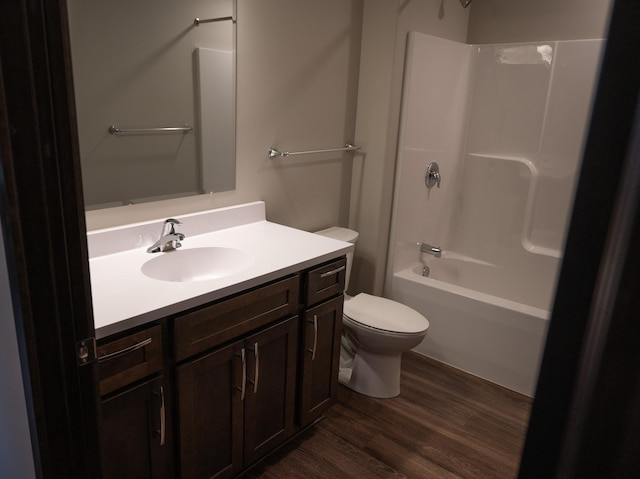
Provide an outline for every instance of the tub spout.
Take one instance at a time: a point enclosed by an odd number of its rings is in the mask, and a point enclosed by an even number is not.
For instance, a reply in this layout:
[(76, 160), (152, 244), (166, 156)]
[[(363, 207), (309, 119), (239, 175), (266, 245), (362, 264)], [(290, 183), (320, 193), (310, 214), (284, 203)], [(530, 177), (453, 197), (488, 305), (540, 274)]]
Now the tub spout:
[(420, 252), (423, 253), (427, 253), (432, 255), (436, 257), (436, 258), (440, 258), (442, 254), (442, 250), (441, 247), (435, 246), (430, 245), (426, 243), (421, 243), (420, 246)]

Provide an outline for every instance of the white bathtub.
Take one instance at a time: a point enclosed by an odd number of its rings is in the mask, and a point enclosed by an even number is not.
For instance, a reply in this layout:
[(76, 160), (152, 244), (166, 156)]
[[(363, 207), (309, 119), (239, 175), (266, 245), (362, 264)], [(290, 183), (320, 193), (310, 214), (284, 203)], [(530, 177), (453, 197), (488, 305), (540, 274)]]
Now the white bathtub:
[[(427, 338), (414, 350), (423, 354), (508, 388), (530, 396), (534, 394), (550, 314), (548, 310), (488, 293), (501, 290), (499, 269), (487, 263), (468, 261), (452, 258), (435, 258), (429, 262), (431, 270), (430, 277), (422, 277), (422, 266), (417, 264), (393, 274), (387, 296), (411, 307), (423, 314), (430, 322)], [(508, 286), (511, 281), (507, 281), (501, 286)], [(520, 293), (520, 288), (512, 288)]]
[[(603, 44), (602, 40), (595, 40), (469, 45), (416, 32), (410, 32), (405, 67), (392, 218), (384, 294), (421, 312), (431, 322), (428, 334), (416, 351), (530, 396), (534, 393), (556, 279), (573, 199), (573, 185), (579, 169), (585, 132)], [(438, 162), (441, 180), (436, 187), (426, 188), (425, 173), (432, 162)], [(437, 259), (419, 251), (422, 242), (441, 247), (446, 254)], [(428, 259), (431, 270), (430, 278), (422, 278), (420, 261)]]

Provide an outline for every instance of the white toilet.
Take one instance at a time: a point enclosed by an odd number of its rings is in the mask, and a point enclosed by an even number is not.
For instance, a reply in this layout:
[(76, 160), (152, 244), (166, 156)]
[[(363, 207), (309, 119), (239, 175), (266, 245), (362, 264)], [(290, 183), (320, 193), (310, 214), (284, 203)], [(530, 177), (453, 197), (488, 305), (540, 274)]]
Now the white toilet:
[[(429, 324), (428, 320), (418, 312), (393, 300), (360, 293), (353, 297), (345, 296), (342, 342), (340, 361), (340, 383), (364, 395), (379, 398), (388, 398), (398, 396), (400, 392), (400, 378), (401, 354), (419, 345), (426, 335)], [(344, 228), (332, 227), (315, 233), (355, 244), (358, 237), (358, 232)], [(353, 261), (353, 252), (347, 255), (346, 285), (348, 285)]]

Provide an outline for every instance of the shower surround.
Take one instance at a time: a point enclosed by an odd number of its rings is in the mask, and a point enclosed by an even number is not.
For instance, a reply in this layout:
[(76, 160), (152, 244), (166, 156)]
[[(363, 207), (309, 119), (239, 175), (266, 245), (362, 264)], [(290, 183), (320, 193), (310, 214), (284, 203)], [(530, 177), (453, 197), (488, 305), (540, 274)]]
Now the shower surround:
[[(429, 334), (416, 351), (525, 394), (533, 396), (572, 203), (603, 40), (554, 41), (514, 44), (468, 45), (418, 33), (409, 34), (391, 238), (384, 295), (415, 308), (430, 320)], [(424, 178), (428, 163), (439, 163), (442, 186), (426, 188)], [(419, 243), (441, 246), (443, 252), (440, 259), (420, 252)], [(423, 263), (429, 265), (429, 277), (422, 277)]]

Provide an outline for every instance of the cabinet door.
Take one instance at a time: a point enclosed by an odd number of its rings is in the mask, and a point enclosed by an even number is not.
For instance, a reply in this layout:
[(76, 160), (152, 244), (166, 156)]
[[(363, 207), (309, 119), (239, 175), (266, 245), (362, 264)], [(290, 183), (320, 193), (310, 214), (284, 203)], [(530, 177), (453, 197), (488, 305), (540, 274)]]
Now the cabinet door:
[(297, 330), (298, 317), (296, 316), (249, 337), (245, 341), (245, 346), (248, 352), (247, 371), (247, 391), (245, 405), (245, 426), (244, 452), (245, 466), (256, 460), (290, 437), (295, 431), (295, 408), (297, 349)]
[(337, 400), (338, 375), (343, 307), (343, 296), (339, 296), (306, 311), (304, 319), (302, 362), (302, 376), (300, 412), (300, 421), (302, 426), (306, 426), (322, 415)]
[(177, 375), (181, 478), (186, 479), (223, 478), (235, 476), (242, 468), (243, 388), (243, 370), (246, 374), (246, 363), (243, 364), (244, 353), (243, 342), (239, 341), (188, 363), (178, 368)]
[(102, 402), (102, 415), (101, 438), (103, 473), (105, 479), (116, 479), (173, 478), (171, 459), (171, 446), (169, 426), (170, 415), (165, 401), (168, 397), (164, 387), (164, 381), (161, 377), (124, 391)]

